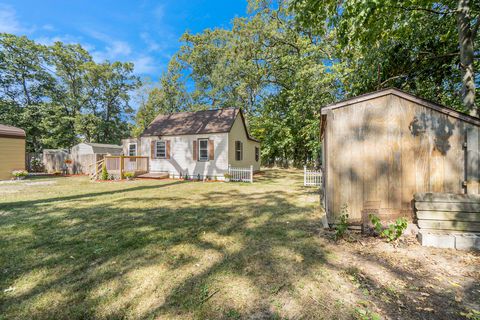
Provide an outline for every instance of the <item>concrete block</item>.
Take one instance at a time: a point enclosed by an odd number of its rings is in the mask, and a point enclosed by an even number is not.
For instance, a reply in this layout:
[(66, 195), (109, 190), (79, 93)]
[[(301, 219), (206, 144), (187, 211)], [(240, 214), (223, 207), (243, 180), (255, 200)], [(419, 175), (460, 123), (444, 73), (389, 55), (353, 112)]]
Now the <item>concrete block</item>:
[(475, 249), (480, 250), (480, 236), (477, 234), (462, 233), (464, 234), (455, 234), (455, 248), (459, 250), (468, 250)]
[(451, 234), (447, 234), (431, 233), (424, 231), (420, 230), (418, 234), (418, 239), (421, 245), (423, 246), (427, 246), (441, 248), (455, 248), (455, 236)]

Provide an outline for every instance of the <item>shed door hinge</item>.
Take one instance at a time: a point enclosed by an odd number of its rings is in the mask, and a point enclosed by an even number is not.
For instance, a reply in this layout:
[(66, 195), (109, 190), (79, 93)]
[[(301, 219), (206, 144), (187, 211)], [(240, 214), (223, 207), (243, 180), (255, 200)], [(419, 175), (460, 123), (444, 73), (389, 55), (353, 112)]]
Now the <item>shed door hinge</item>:
[(467, 142), (463, 142), (462, 146), (464, 150), (465, 149), (466, 150), (468, 146), (468, 143)]

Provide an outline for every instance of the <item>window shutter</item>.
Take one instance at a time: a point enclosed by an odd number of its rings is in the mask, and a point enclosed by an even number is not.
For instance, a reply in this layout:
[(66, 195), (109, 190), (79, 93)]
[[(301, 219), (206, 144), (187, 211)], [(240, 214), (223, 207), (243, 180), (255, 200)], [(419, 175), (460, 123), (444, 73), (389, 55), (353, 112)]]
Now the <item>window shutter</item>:
[(197, 142), (195, 139), (193, 142), (193, 159), (195, 162), (198, 158)]
[(166, 159), (170, 159), (170, 142), (172, 141), (168, 140), (166, 142)]
[(156, 141), (154, 140), (152, 140), (151, 143), (151, 159), (155, 159), (155, 145)]
[(214, 142), (213, 140), (209, 140), (209, 160), (214, 160)]

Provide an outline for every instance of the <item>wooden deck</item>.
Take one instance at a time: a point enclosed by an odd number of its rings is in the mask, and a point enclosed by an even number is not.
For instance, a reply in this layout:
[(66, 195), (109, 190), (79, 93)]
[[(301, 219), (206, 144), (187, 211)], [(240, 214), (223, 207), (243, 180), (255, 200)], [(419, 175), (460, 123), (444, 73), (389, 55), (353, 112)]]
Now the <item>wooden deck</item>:
[(148, 173), (142, 174), (137, 176), (136, 178), (154, 179), (164, 179), (169, 178), (169, 173), (167, 172), (150, 172)]

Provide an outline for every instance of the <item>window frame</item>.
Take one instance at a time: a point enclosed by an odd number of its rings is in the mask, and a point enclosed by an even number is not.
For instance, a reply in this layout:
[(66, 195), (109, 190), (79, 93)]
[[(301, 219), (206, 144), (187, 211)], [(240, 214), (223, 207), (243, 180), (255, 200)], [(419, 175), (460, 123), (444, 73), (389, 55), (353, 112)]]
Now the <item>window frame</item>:
[[(155, 150), (154, 156), (155, 154), (155, 159), (166, 159), (167, 157), (167, 142), (164, 140), (159, 140), (155, 141)], [(159, 143), (163, 143), (164, 155), (165, 156), (159, 156), (158, 152), (159, 148), (158, 150)]]
[[(242, 161), (243, 159), (243, 142), (239, 140), (236, 140), (235, 143), (235, 160), (238, 161)], [(239, 148), (236, 147), (238, 146)]]
[(255, 161), (258, 162), (259, 162), (260, 156), (260, 148), (256, 146), (255, 147)]
[[(202, 138), (197, 140), (198, 148), (198, 161), (205, 162), (209, 161), (209, 139), (207, 138)], [(204, 150), (206, 153), (206, 157), (202, 157), (201, 155), (201, 151)], [(206, 142), (206, 147), (204, 148), (201, 147), (202, 142)]]
[[(137, 143), (129, 143), (128, 146), (128, 156), (137, 156)], [(135, 150), (134, 155), (131, 155), (131, 146), (133, 145), (135, 146)]]

